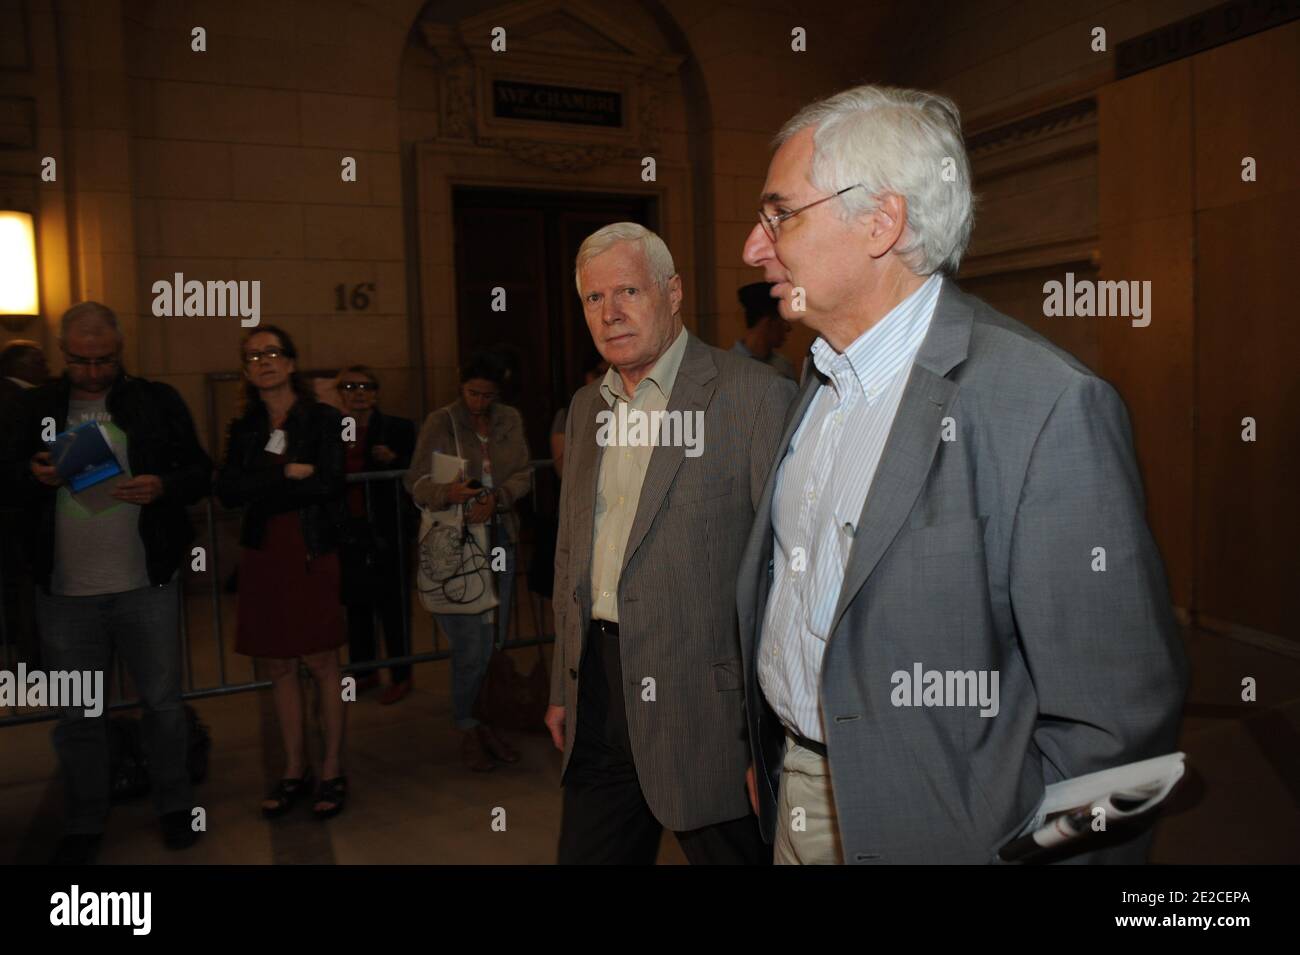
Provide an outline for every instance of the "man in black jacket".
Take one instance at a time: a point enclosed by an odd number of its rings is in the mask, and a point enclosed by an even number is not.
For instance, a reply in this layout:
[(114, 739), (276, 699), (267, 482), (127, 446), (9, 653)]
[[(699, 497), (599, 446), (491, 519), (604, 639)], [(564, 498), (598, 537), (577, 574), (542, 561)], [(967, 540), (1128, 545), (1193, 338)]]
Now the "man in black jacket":
[[(413, 506), (399, 480), (385, 480), (368, 484), (350, 483), (348, 489), (349, 523), (342, 553), (342, 590), (347, 611), (351, 662), (355, 664), (375, 660), (374, 615), (379, 612), (389, 657), (409, 654), (403, 603), (408, 597), (403, 585), (408, 567), (398, 549), (413, 537)], [(372, 369), (356, 364), (339, 373), (335, 384), (346, 414), (353, 419), (355, 430), (347, 448), (346, 469), (348, 474), (407, 470), (417, 437), (413, 421), (381, 412), (378, 406), (379, 381)], [(390, 685), (379, 698), (381, 704), (392, 704), (404, 698), (411, 689), (411, 666), (392, 667)], [(379, 675), (373, 671), (358, 678), (359, 689), (377, 685)]]
[[(62, 317), (60, 344), (67, 367), (61, 379), (24, 394), (17, 424), (5, 437), (0, 455), (7, 492), (32, 510), (35, 529), (29, 541), (44, 662), (51, 670), (108, 672), (114, 650), (123, 657), (144, 705), (143, 731), (155, 805), (168, 848), (188, 848), (199, 836), (191, 827), (192, 795), (186, 769), (187, 725), (181, 698), (178, 570), (194, 534), (184, 508), (210, 493), (212, 463), (198, 443), (191, 416), (178, 393), (170, 386), (129, 376), (122, 367), (122, 337), (115, 314), (103, 304), (83, 301)], [(89, 718), (82, 709), (66, 707), (52, 737), (67, 781), (65, 836), (54, 861), (66, 864), (92, 859), (107, 821), (110, 800), (109, 747), (104, 714)], [(103, 427), (124, 474), (73, 493), (56, 471), (46, 444), (51, 435), (93, 420)]]
[[(30, 514), (10, 500), (0, 500), (0, 576), (3, 596), (4, 652), (0, 654), (0, 666), (16, 667), (18, 661), (24, 661), (30, 666), (37, 666), (39, 660), (30, 570), (22, 544), (30, 532)], [(16, 416), (25, 392), (48, 381), (49, 372), (45, 356), (39, 343), (17, 338), (0, 349), (0, 431), (8, 432), (16, 423)]]

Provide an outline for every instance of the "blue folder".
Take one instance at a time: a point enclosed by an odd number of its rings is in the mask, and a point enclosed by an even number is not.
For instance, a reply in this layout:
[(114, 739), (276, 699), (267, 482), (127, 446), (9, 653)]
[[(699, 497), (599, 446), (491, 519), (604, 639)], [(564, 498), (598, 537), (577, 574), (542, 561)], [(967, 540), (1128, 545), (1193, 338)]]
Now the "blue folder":
[(75, 493), (122, 473), (121, 468), (114, 454), (105, 431), (98, 422), (89, 421), (58, 435), (51, 446), (51, 456), (57, 472)]

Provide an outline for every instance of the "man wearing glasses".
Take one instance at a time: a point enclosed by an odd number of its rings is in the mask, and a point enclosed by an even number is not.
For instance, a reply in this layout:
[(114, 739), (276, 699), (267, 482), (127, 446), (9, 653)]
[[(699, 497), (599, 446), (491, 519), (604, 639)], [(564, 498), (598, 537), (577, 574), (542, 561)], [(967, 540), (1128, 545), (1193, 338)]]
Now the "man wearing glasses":
[[(741, 565), (737, 593), (751, 748), (750, 792), (778, 863), (988, 862), (1034, 818), (1046, 784), (1173, 751), (1187, 671), (1159, 554), (1145, 522), (1143, 495), (1125, 407), (1112, 387), (1044, 338), (961, 291), (952, 281), (972, 231), (973, 196), (957, 108), (943, 96), (864, 85), (806, 107), (781, 130), (763, 190), (761, 212), (742, 250), (745, 263), (763, 269), (783, 316), (817, 332), (810, 366), (785, 428)], [(1142, 861), (1149, 837), (1139, 835), (1086, 861)], [(938, 693), (927, 674), (924, 688), (906, 683), (929, 670), (944, 677)], [(971, 677), (993, 698), (970, 699)]]
[[(191, 827), (192, 795), (186, 767), (188, 742), (186, 718), (181, 699), (178, 572), (194, 534), (184, 508), (209, 494), (212, 463), (198, 442), (189, 410), (173, 387), (128, 375), (122, 364), (123, 338), (113, 311), (98, 302), (82, 302), (62, 317), (60, 345), (67, 366), (61, 379), (25, 393), (17, 427), (5, 436), (1, 455), (7, 492), (32, 509), (35, 528), (30, 544), (44, 664), (51, 670), (109, 672), (114, 651), (122, 656), (144, 706), (143, 728), (154, 802), (168, 849), (185, 849), (199, 837)], [(65, 833), (54, 862), (72, 864), (92, 861), (107, 820), (110, 798), (109, 751), (105, 714), (89, 719), (80, 708), (65, 710), (52, 736), (66, 778)], [(103, 426), (123, 475), (74, 493), (55, 470), (45, 440), (47, 423), (60, 433), (92, 420)]]
[[(412, 536), (399, 534), (399, 521), (406, 521), (412, 506), (399, 480), (387, 480), (369, 485), (354, 482), (348, 485), (349, 524), (342, 551), (342, 597), (347, 609), (351, 664), (374, 660), (376, 649), (374, 618), (377, 611), (381, 621), (389, 657), (405, 656), (409, 652), (405, 638), (403, 568), (397, 548)], [(403, 471), (409, 468), (416, 438), (414, 421), (380, 411), (378, 404), (380, 384), (374, 372), (365, 365), (353, 365), (340, 372), (335, 383), (345, 413), (355, 421), (354, 439), (347, 444), (345, 467), (348, 474), (376, 471)], [(411, 690), (411, 666), (393, 667), (390, 684), (379, 697), (380, 704), (389, 705), (402, 700)], [(378, 672), (372, 671), (358, 678), (358, 690), (370, 689), (378, 685)]]

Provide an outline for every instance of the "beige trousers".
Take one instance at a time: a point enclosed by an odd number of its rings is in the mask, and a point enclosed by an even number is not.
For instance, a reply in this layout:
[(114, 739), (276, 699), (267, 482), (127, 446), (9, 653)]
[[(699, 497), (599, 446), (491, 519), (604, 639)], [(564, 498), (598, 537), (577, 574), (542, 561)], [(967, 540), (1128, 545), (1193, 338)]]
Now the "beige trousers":
[(827, 761), (819, 755), (798, 745), (788, 734), (778, 792), (777, 825), (774, 849), (774, 864), (843, 864), (843, 859)]

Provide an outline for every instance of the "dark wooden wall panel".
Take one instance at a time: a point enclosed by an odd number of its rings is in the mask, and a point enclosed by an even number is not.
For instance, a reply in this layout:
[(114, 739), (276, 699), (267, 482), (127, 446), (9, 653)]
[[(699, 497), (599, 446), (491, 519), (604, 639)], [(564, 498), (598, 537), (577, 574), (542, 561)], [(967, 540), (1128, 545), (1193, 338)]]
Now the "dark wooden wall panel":
[(1191, 65), (1185, 60), (1104, 87), (1099, 96), (1099, 192), (1102, 281), (1151, 281), (1150, 325), (1136, 328), (1126, 317), (1095, 317), (1099, 356), (1098, 372), (1115, 386), (1128, 406), (1147, 499), (1148, 519), (1166, 565), (1173, 604), (1190, 611), (1195, 605), (1194, 410), (1194, 350)]
[[(1300, 23), (1292, 23), (1194, 57), (1197, 270), (1198, 482), (1197, 502), (1199, 610), (1208, 618), (1300, 640), (1294, 597), (1300, 574), (1297, 534), (1300, 530), (1300, 370), (1300, 317), (1296, 289), (1296, 250), (1300, 245), (1300, 89)], [(1257, 181), (1245, 183), (1240, 176), (1243, 155), (1257, 160)], [(1255, 443), (1242, 441), (1242, 418), (1254, 417), (1258, 429)]]

